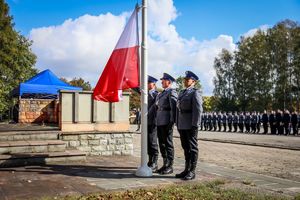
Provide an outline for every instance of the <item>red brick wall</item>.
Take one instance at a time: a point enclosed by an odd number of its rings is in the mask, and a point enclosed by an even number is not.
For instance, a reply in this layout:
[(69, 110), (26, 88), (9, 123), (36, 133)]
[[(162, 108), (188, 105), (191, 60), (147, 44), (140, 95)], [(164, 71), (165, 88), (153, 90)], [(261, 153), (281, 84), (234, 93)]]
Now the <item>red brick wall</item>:
[(59, 102), (58, 100), (54, 100), (36, 99), (20, 99), (19, 102), (19, 120), (18, 118), (19, 123), (39, 123), (43, 122), (48, 123), (58, 123)]

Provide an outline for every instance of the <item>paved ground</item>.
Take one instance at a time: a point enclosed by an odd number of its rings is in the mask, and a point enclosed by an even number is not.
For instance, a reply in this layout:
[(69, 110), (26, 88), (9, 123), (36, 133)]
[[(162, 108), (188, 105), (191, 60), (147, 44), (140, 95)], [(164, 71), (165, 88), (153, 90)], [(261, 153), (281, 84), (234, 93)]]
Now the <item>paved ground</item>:
[[(13, 168), (0, 169), (0, 199), (26, 199), (34, 197), (38, 198), (44, 196), (60, 196), (91, 193), (110, 190), (117, 190), (170, 184), (181, 181), (174, 178), (174, 174), (163, 176), (155, 174), (152, 178), (138, 178), (133, 175), (140, 162), (140, 134), (134, 134), (134, 155), (127, 157), (88, 157), (87, 163), (75, 163), (64, 165), (33, 166)], [(199, 140), (199, 146), (200, 152), (197, 175), (197, 181), (202, 181), (223, 178), (236, 182), (242, 182), (244, 181), (253, 183), (251, 187), (255, 190), (272, 191), (292, 195), (300, 192), (300, 151), (234, 144), (207, 141)], [(183, 154), (180, 144), (180, 140), (174, 137), (175, 151), (175, 173), (180, 171), (184, 167)], [(283, 145), (294, 144), (295, 137), (274, 136), (265, 140), (269, 142), (282, 139)], [(256, 140), (261, 141), (261, 136), (254, 136), (227, 134), (228, 137), (243, 139), (247, 138), (252, 141)], [(204, 137), (212, 137), (213, 133), (200, 133), (200, 138)], [(218, 138), (223, 137), (223, 135), (219, 134), (213, 138)], [(284, 138), (290, 138), (290, 140), (283, 139)]]

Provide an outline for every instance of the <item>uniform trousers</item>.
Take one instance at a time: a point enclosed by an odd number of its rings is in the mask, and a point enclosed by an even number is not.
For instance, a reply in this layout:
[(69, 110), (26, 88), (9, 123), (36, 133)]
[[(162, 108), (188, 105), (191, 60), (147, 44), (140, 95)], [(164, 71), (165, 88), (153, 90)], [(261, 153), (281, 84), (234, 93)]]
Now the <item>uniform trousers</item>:
[(198, 129), (194, 128), (187, 130), (178, 130), (178, 131), (180, 135), (181, 144), (184, 151), (185, 159), (186, 162), (196, 163), (198, 159), (198, 142), (197, 138), (198, 134)]
[(268, 123), (263, 123), (264, 134), (267, 134), (268, 132)]
[(157, 126), (157, 133), (159, 144), (160, 151), (162, 155), (162, 157), (168, 159), (169, 161), (173, 161), (174, 159), (174, 155), (173, 136), (173, 124), (171, 125), (167, 125)]
[(155, 124), (148, 124), (148, 155), (151, 157), (158, 156), (158, 142), (157, 133), (157, 129)]

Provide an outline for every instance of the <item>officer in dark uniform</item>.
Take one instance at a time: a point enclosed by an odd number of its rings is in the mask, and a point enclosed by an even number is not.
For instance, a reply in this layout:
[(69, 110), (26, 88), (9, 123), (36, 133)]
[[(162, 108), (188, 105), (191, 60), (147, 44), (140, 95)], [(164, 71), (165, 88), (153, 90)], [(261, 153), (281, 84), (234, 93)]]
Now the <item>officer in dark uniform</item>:
[(290, 114), (288, 110), (285, 110), (283, 117), (284, 130), (284, 134), (287, 135), (291, 134), (290, 133), (290, 130), (291, 118)]
[(173, 173), (174, 148), (173, 143), (173, 125), (176, 119), (176, 108), (177, 94), (176, 90), (171, 88), (172, 83), (176, 80), (170, 75), (164, 72), (162, 79), (161, 77), (162, 83), (163, 91), (157, 95), (156, 101), (157, 111), (157, 116), (156, 120), (157, 124), (157, 132), (160, 150), (163, 158), (163, 166), (156, 171), (161, 174), (169, 174)]
[(251, 126), (251, 132), (254, 133), (256, 132), (256, 128), (257, 120), (256, 112), (255, 111), (251, 113), (251, 122), (250, 120)]
[(217, 129), (217, 115), (215, 111), (213, 114), (212, 121), (213, 127), (213, 131), (216, 131)]
[(201, 122), (200, 129), (201, 131), (204, 130), (204, 114), (202, 114), (201, 117)]
[(262, 133), (267, 134), (268, 132), (268, 124), (269, 120), (268, 115), (266, 110), (264, 110), (264, 112), (262, 116), (262, 120), (264, 132)]
[(259, 112), (258, 111), (256, 117), (257, 115), (257, 122), (256, 127), (257, 133), (260, 133), (261, 119), (261, 113)]
[(282, 111), (278, 109), (276, 115), (275, 114), (276, 125), (277, 133), (278, 135), (282, 135), (284, 131), (283, 128), (283, 118)]
[(148, 165), (152, 170), (154, 173), (158, 168), (157, 164), (158, 156), (158, 147), (156, 121), (156, 109), (155, 100), (158, 93), (156, 90), (156, 83), (158, 80), (151, 76), (148, 76), (148, 157), (149, 155)]
[(231, 112), (230, 111), (227, 118), (228, 124), (228, 128), (229, 128), (228, 132), (232, 132), (232, 127), (233, 117)]
[(211, 131), (212, 131), (213, 126), (212, 123), (212, 113), (210, 112), (209, 111), (207, 119), (208, 123), (208, 130)]
[(223, 128), (223, 132), (226, 132), (227, 128), (227, 116), (225, 112), (223, 112), (222, 119)]
[(274, 135), (276, 134), (276, 120), (275, 111), (272, 110), (270, 115), (269, 116), (269, 123), (271, 131), (271, 134)]
[(297, 135), (298, 133), (298, 126), (297, 128), (298, 119), (297, 112), (293, 111), (295, 112), (292, 112), (291, 119), (291, 123), (293, 131), (293, 135)]
[(245, 121), (244, 120), (245, 125), (246, 133), (250, 133), (250, 127), (251, 121), (251, 117), (249, 112), (246, 112)]
[(238, 123), (240, 132), (243, 133), (244, 131), (244, 123), (245, 117), (243, 112), (240, 112), (239, 119)]
[(201, 115), (202, 109), (202, 98), (199, 90), (194, 88), (194, 86), (198, 78), (193, 72), (187, 70), (184, 83), (186, 89), (180, 91), (177, 102), (177, 118), (176, 122), (178, 130), (180, 134), (181, 144), (184, 151), (185, 161), (185, 170), (175, 176), (177, 178), (181, 178), (184, 180), (191, 180), (195, 178), (195, 170), (197, 165), (198, 155), (198, 142), (197, 138), (198, 132), (198, 126), (200, 122)]
[(218, 115), (217, 120), (218, 126), (218, 130), (220, 133), (221, 129), (222, 119), (223, 117), (221, 112), (219, 112)]
[(238, 126), (238, 116), (237, 112), (234, 112), (233, 117), (233, 124), (234, 132), (237, 132)]
[(207, 131), (208, 129), (208, 114), (206, 113), (204, 113), (204, 118), (203, 116), (204, 122), (204, 130)]

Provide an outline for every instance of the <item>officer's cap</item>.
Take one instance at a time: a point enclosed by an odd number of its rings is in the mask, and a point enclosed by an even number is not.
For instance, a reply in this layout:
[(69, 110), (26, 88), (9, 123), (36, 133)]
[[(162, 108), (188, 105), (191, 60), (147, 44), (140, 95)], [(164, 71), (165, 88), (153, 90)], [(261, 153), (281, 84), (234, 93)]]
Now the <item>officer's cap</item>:
[(163, 73), (163, 77), (159, 80), (168, 80), (172, 82), (176, 81), (175, 80), (175, 78), (174, 78), (170, 75), (166, 73)]
[(148, 76), (148, 83), (156, 83), (158, 80), (155, 78), (149, 75)]
[(192, 72), (190, 71), (186, 71), (185, 74), (186, 75), (185, 78), (187, 78), (192, 79), (196, 81), (199, 80), (198, 76)]

